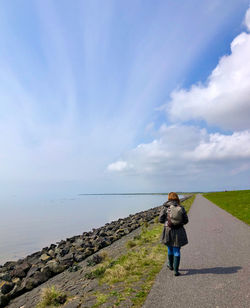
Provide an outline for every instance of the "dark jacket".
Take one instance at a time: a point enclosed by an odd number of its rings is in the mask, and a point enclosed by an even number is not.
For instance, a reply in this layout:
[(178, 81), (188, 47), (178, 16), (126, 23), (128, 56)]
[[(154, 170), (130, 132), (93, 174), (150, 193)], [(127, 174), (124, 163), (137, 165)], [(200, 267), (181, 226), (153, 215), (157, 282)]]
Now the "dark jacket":
[[(174, 201), (168, 201), (163, 204), (160, 214), (159, 219), (160, 223), (164, 223), (164, 226), (161, 238), (162, 243), (163, 243), (169, 246), (180, 247), (186, 245), (188, 242), (187, 235), (185, 230), (183, 226), (184, 225), (188, 223), (188, 217), (185, 208)], [(168, 214), (172, 223), (171, 227), (168, 226)], [(172, 216), (170, 212), (174, 213), (173, 212), (177, 213), (176, 217), (174, 217), (170, 218)]]

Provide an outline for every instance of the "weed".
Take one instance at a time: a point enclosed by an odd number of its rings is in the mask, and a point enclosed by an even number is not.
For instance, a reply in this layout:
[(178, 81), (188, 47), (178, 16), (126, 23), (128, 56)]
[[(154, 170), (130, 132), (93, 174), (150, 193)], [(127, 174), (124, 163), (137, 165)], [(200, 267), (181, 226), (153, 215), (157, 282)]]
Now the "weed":
[(105, 255), (103, 254), (97, 254), (95, 255), (91, 258), (87, 260), (87, 266), (94, 266), (100, 263), (105, 259)]
[(62, 305), (66, 302), (67, 298), (67, 295), (56, 289), (55, 286), (51, 286), (42, 290), (42, 299), (40, 303), (35, 307), (38, 308), (44, 308), (50, 306), (58, 306)]
[(85, 274), (85, 278), (90, 279), (99, 278), (103, 277), (104, 273), (105, 273), (106, 269), (104, 266), (100, 266), (102, 267), (99, 267), (96, 269), (90, 272)]
[(99, 306), (105, 303), (109, 297), (109, 296), (110, 295), (99, 292), (96, 292), (95, 294), (96, 298), (97, 301), (95, 305), (91, 306), (94, 308)]
[(133, 238), (133, 240), (137, 240), (141, 239), (141, 234), (137, 234), (139, 235), (135, 235)]
[(81, 269), (81, 268), (82, 267), (77, 264), (74, 265), (70, 267), (69, 267), (68, 271), (71, 272), (75, 272)]
[(106, 260), (108, 257), (108, 253), (105, 251), (101, 251), (99, 254), (99, 256), (103, 259), (101, 260)]
[(127, 249), (132, 248), (136, 246), (136, 242), (132, 240), (130, 240), (126, 243), (126, 247), (129, 248)]
[(159, 223), (159, 217), (157, 215), (154, 219), (154, 223), (156, 224)]
[(148, 221), (145, 221), (143, 225), (146, 229), (147, 227), (148, 229), (149, 225)]

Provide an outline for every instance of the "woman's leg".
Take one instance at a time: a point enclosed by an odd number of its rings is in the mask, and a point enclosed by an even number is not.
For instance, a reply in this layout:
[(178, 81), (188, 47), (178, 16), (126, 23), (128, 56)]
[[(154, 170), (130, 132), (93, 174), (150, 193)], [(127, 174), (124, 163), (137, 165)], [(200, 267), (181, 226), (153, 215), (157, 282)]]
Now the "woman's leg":
[(173, 253), (174, 256), (179, 257), (180, 257), (180, 247), (172, 247)]
[(168, 246), (168, 265), (167, 265), (170, 270), (174, 270), (173, 269), (174, 253), (173, 248), (172, 246)]
[(175, 276), (179, 276), (180, 275), (179, 271), (180, 257), (180, 247), (173, 247), (173, 251), (174, 257), (173, 265), (175, 274)]

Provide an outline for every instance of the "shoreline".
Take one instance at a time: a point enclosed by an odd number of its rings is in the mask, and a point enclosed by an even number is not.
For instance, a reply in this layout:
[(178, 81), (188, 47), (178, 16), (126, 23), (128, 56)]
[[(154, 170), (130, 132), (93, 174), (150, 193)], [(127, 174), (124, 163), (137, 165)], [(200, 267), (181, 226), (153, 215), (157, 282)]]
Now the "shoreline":
[(44, 202), (33, 200), (29, 203), (25, 204), (21, 200), (13, 204), (13, 208), (7, 207), (2, 213), (6, 218), (0, 226), (0, 265), (10, 260), (15, 261), (54, 243), (58, 242), (62, 239), (65, 239), (92, 229), (103, 226), (104, 224), (151, 208), (166, 201), (166, 196), (162, 195), (154, 195), (142, 196), (130, 195), (116, 196), (112, 195), (100, 196), (84, 196), (71, 200), (58, 198), (52, 201), (46, 198)]
[[(9, 261), (0, 266), (0, 283), (1, 287), (0, 298), (0, 307), (5, 307), (10, 300), (23, 294), (33, 289), (53, 277), (64, 271), (75, 263), (81, 262), (103, 248), (109, 246), (116, 241), (138, 228), (145, 223), (151, 221), (158, 215), (161, 205), (144, 211), (107, 223), (103, 226), (88, 232), (83, 232), (83, 234), (74, 236), (65, 240), (61, 240), (57, 245), (53, 244), (24, 258), (17, 261)], [(187, 200), (191, 196), (185, 196), (181, 201)]]

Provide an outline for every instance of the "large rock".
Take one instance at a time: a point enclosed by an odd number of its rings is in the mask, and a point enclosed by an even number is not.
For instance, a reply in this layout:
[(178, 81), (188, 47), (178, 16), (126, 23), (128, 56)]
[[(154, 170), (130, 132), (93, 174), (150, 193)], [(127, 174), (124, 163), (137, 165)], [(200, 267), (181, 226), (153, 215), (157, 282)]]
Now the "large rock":
[(7, 270), (9, 271), (14, 269), (17, 263), (18, 262), (11, 261), (9, 261), (5, 263), (3, 267)]
[(11, 273), (11, 276), (14, 277), (21, 278), (25, 277), (31, 266), (32, 265), (26, 262), (25, 262), (21, 264), (16, 266)]
[(40, 271), (41, 267), (36, 265), (33, 265), (28, 272), (26, 277), (28, 278), (33, 276), (36, 272)]
[(45, 268), (47, 268), (48, 267), (50, 271), (54, 274), (56, 274), (60, 273), (67, 268), (65, 267), (67, 266), (64, 266), (57, 261), (55, 260), (50, 260), (52, 261), (48, 261)]
[(9, 293), (14, 287), (14, 283), (10, 282), (5, 282), (1, 283), (1, 285), (0, 290), (3, 295), (5, 295)]
[(6, 295), (4, 295), (0, 293), (0, 306), (1, 308), (4, 307), (9, 303), (10, 297)]
[(2, 280), (11, 282), (12, 280), (11, 274), (7, 272), (3, 272), (5, 273), (1, 273), (0, 276), (0, 280)]
[(28, 291), (39, 285), (44, 282), (48, 280), (51, 276), (51, 272), (49, 270), (45, 270), (42, 272), (37, 271), (31, 276), (33, 277), (25, 278), (23, 281), (22, 286)]
[(45, 253), (41, 255), (40, 260), (44, 262), (46, 262), (52, 259), (52, 257), (46, 253)]
[(69, 253), (65, 255), (62, 257), (60, 256), (57, 258), (61, 265), (64, 265), (68, 267), (72, 265), (74, 261), (74, 254), (70, 252)]

